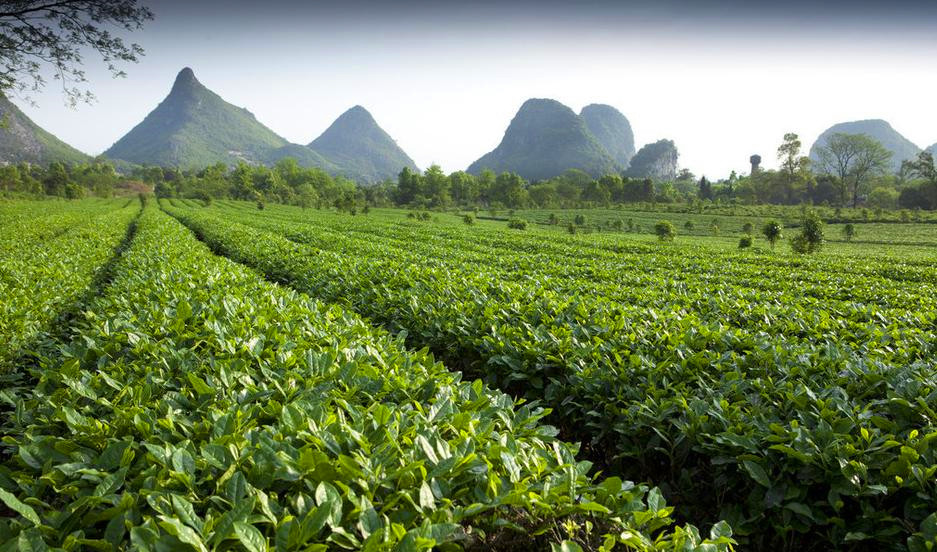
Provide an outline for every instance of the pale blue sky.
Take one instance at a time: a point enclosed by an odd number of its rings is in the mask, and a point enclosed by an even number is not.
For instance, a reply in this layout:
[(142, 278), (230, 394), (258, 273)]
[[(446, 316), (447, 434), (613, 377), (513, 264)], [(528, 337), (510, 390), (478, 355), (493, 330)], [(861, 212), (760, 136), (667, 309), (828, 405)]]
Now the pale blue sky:
[(436, 162), (448, 171), (462, 169), (498, 144), (509, 121), (525, 98), (552, 97), (577, 110), (590, 102), (609, 103), (630, 119), (639, 145), (666, 137), (677, 141), (682, 166), (715, 179), (747, 168), (748, 155), (759, 152), (770, 166), (783, 133), (799, 132), (807, 147), (822, 130), (839, 121), (881, 117), (921, 147), (937, 142), (937, 2), (836, 2), (760, 2), (482, 2), (290, 2), (150, 2), (158, 18), (132, 37), (148, 51), (141, 63), (126, 67), (128, 78), (113, 80), (89, 58), (88, 73), (98, 103), (68, 110), (54, 84), (36, 98), (38, 108), (20, 104), (31, 117), (64, 140), (89, 153), (99, 154), (137, 123), (165, 97), (178, 70), (189, 65), (203, 83), (230, 102), (251, 110), (261, 122), (291, 141), (308, 144), (348, 107), (363, 104), (422, 168)]

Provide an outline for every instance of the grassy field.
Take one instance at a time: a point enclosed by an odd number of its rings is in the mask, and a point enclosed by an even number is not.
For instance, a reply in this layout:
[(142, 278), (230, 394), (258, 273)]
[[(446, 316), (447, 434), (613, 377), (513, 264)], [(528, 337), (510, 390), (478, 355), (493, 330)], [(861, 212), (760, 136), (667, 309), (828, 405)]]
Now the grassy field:
[[(618, 209), (556, 212), (559, 224), (547, 224), (551, 211), (517, 211), (529, 224), (525, 230), (508, 229), (505, 213), (466, 224), (461, 213), (430, 213), (427, 221), (395, 208), (346, 213), (239, 201), (86, 201), (53, 203), (0, 202), (0, 334), (8, 345), (0, 358), (3, 443), (0, 447), (0, 550), (78, 547), (164, 549), (563, 550), (928, 550), (937, 531), (937, 223), (854, 222), (855, 237), (845, 242), (841, 223), (826, 225), (827, 244), (813, 256), (794, 255), (789, 244), (799, 220), (793, 208), (699, 214)], [(769, 217), (783, 221), (785, 238), (772, 249), (757, 234), (753, 248), (737, 248), (745, 222), (759, 228)], [(660, 243), (650, 228), (659, 220), (671, 220), (679, 233), (672, 243)], [(573, 235), (566, 227), (578, 214), (587, 217)]]

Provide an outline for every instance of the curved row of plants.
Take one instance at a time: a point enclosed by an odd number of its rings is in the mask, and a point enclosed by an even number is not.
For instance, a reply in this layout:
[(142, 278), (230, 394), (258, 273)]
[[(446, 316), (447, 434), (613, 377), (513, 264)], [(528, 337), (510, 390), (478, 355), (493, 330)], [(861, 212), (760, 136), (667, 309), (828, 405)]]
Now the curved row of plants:
[(150, 207), (140, 217), (134, 239), (113, 267), (110, 283), (74, 323), (74, 339), (45, 344), (31, 373), (38, 386), (9, 395), (16, 408), (0, 425), (0, 502), (7, 508), (0, 522), (0, 550), (78, 549), (205, 550), (506, 550), (556, 548), (564, 550), (729, 550), (732, 542), (729, 527), (720, 522), (704, 540), (693, 526), (672, 527), (671, 514), (659, 491), (613, 478), (592, 480), (589, 463), (576, 461), (577, 447), (557, 440), (555, 429), (541, 423), (547, 411), (533, 405), (522, 405), (478, 382), (464, 382), (425, 352), (408, 352), (402, 343), (347, 312), (266, 281), (251, 270), (214, 255), (177, 221)]
[[(550, 232), (510, 233), (488, 228), (465, 228), (417, 223), (380, 221), (361, 217), (345, 217), (303, 211), (285, 206), (273, 206), (262, 212), (238, 204), (216, 205), (210, 211), (252, 226), (277, 232), (292, 240), (322, 249), (341, 250), (354, 249), (358, 255), (383, 255), (390, 248), (421, 260), (421, 264), (444, 265), (457, 268), (475, 262), (483, 264), (485, 271), (508, 271), (512, 280), (518, 273), (547, 272), (554, 280), (551, 285), (588, 285), (606, 283), (627, 287), (635, 283), (634, 278), (659, 282), (681, 282), (709, 289), (723, 285), (733, 293), (749, 289), (785, 293), (795, 284), (802, 294), (824, 300), (835, 299), (905, 308), (909, 296), (882, 297), (882, 292), (937, 293), (937, 274), (933, 271), (935, 258), (879, 258), (872, 256), (805, 259), (797, 256), (748, 254), (735, 252), (720, 252), (718, 270), (713, 270), (713, 248), (680, 246), (678, 256), (670, 249), (651, 244), (601, 236), (575, 237)], [(900, 282), (919, 284), (925, 287), (899, 287)], [(786, 278), (776, 278), (782, 272)]]
[[(688, 307), (664, 308), (676, 294), (666, 283), (637, 289), (652, 298), (649, 308), (632, 309), (595, 292), (594, 282), (583, 280), (581, 295), (566, 281), (563, 294), (550, 292), (554, 281), (549, 269), (519, 274), (509, 283), (474, 262), (460, 270), (456, 262), (439, 262), (441, 255), (421, 263), (391, 248), (382, 257), (357, 254), (355, 249), (311, 247), (194, 208), (169, 209), (217, 251), (259, 269), (270, 278), (331, 301), (339, 301), (395, 331), (405, 331), (411, 345), (427, 346), (446, 360), (512, 392), (545, 401), (566, 436), (584, 441), (592, 457), (614, 472), (659, 483), (692, 519), (728, 519), (754, 549), (865, 549), (900, 550), (924, 542), (937, 505), (937, 436), (934, 407), (937, 401), (933, 335), (937, 313), (934, 303), (901, 279), (874, 281), (883, 294), (919, 298), (922, 307), (902, 318), (873, 303), (857, 303), (847, 319), (821, 312), (822, 304), (801, 303), (796, 287), (775, 276), (768, 286), (783, 291), (764, 302), (730, 277), (721, 291)], [(794, 270), (810, 273), (821, 296), (849, 298), (841, 289), (823, 289), (846, 281), (872, 294), (848, 273), (833, 276), (814, 265), (791, 261)], [(697, 274), (737, 274), (731, 259), (690, 255)], [(743, 318), (735, 328), (724, 321), (734, 309), (761, 315), (763, 322)], [(669, 249), (667, 255), (680, 256), (682, 249)], [(778, 335), (772, 324), (788, 328)]]
[(0, 258), (14, 256), (43, 241), (55, 238), (74, 227), (90, 221), (95, 217), (121, 208), (125, 203), (110, 200), (104, 201), (75, 202), (56, 204), (49, 202), (38, 202), (35, 206), (26, 201), (22, 211), (0, 208)]
[(87, 211), (77, 210), (64, 214), (38, 217), (23, 231), (0, 235), (0, 326), (0, 373), (9, 369), (13, 360), (28, 351), (50, 328), (55, 319), (81, 298), (124, 238), (133, 219), (139, 211), (139, 206), (130, 206), (101, 214), (91, 205)]

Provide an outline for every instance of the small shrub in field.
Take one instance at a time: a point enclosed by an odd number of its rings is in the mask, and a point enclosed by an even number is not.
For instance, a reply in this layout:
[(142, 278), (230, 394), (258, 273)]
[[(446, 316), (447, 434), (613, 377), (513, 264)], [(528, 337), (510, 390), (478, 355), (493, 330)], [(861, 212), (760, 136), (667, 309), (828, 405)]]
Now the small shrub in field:
[(524, 219), (518, 218), (511, 218), (508, 222), (508, 228), (520, 230), (526, 230), (528, 222)]
[(469, 225), (473, 225), (475, 222), (475, 217), (473, 214), (469, 213), (464, 215), (462, 219), (464, 224)]
[(852, 241), (856, 234), (856, 230), (853, 224), (849, 223), (843, 227), (842, 232), (845, 239), (848, 242)]
[(742, 231), (744, 234), (751, 235), (754, 233), (754, 226), (751, 222), (747, 222), (742, 226)]
[(574, 221), (577, 226), (584, 226), (586, 222), (586, 218), (585, 215), (581, 214), (577, 214), (575, 217)]
[(616, 219), (616, 220), (612, 222), (612, 228), (617, 231), (621, 231), (623, 229), (624, 225), (623, 221), (620, 219)]
[(65, 187), (65, 197), (68, 199), (82, 199), (85, 195), (85, 189), (80, 185), (76, 183), (70, 182)]
[(675, 237), (676, 233), (674, 226), (670, 221), (662, 220), (655, 224), (655, 233), (660, 241), (673, 241)]
[(811, 254), (820, 250), (824, 240), (823, 222), (815, 212), (808, 212), (804, 220), (801, 232), (793, 239), (791, 244), (794, 251), (801, 254)]
[(424, 212), (419, 215), (419, 219), (423, 221), (428, 221), (432, 219), (432, 215), (428, 212)]
[(567, 226), (567, 232), (572, 235), (576, 234), (578, 230), (576, 225), (573, 223), (569, 223)]
[(256, 203), (256, 206), (258, 210), (264, 210), (265, 208), (265, 204), (263, 200), (259, 199), (258, 199)]
[(550, 213), (548, 220), (549, 225), (555, 225), (559, 224), (559, 220), (555, 213)]
[(773, 249), (775, 245), (783, 236), (782, 233), (782, 226), (777, 220), (771, 220), (766, 223), (762, 229), (762, 233)]
[(417, 217), (416, 213), (410, 212), (407, 214), (407, 218), (410, 219), (416, 219)]
[(693, 222), (688, 220), (684, 225), (684, 227), (688, 232), (692, 232), (694, 230), (695, 226)]
[(738, 245), (739, 249), (744, 249), (751, 248), (753, 244), (753, 239), (751, 235), (746, 235), (741, 237)]
[(362, 214), (366, 214), (370, 213), (370, 206), (366, 205), (362, 208)]

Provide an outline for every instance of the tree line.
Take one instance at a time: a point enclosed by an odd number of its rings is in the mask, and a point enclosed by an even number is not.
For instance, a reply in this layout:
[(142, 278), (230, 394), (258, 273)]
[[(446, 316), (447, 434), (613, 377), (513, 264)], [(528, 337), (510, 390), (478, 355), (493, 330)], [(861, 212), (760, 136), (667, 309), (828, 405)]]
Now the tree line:
[(45, 166), (31, 163), (8, 164), (0, 166), (0, 190), (4, 195), (17, 194), (36, 196), (60, 197), (70, 199), (79, 199), (89, 195), (101, 197), (110, 197), (124, 178), (119, 175), (112, 164), (105, 161), (96, 160), (88, 163), (67, 164), (59, 162), (53, 162)]
[(421, 172), (404, 167), (397, 179), (366, 186), (316, 168), (303, 167), (289, 157), (270, 167), (242, 162), (232, 167), (220, 163), (197, 170), (134, 165), (122, 177), (106, 159), (73, 165), (52, 163), (46, 167), (26, 163), (0, 167), (0, 187), (2, 191), (74, 198), (90, 195), (109, 196), (122, 180), (141, 181), (151, 187), (157, 197), (176, 197), (208, 200), (225, 198), (345, 210), (360, 209), (366, 206), (396, 206), (421, 209), (473, 208), (500, 209), (602, 207), (631, 203), (706, 203), (728, 205), (824, 205), (836, 207), (864, 207), (937, 210), (937, 172), (932, 155), (924, 151), (915, 160), (903, 162), (899, 173), (890, 173), (891, 153), (876, 141), (863, 135), (835, 134), (821, 150), (816, 163), (801, 154), (801, 143), (796, 134), (786, 134), (777, 152), (780, 167), (776, 170), (756, 170), (751, 174), (740, 176), (733, 172), (729, 177), (713, 182), (684, 168), (672, 182), (610, 174), (595, 178), (580, 170), (569, 170), (556, 177), (531, 183), (512, 171), (497, 174), (487, 169), (476, 175), (461, 171), (447, 174), (436, 164)]

